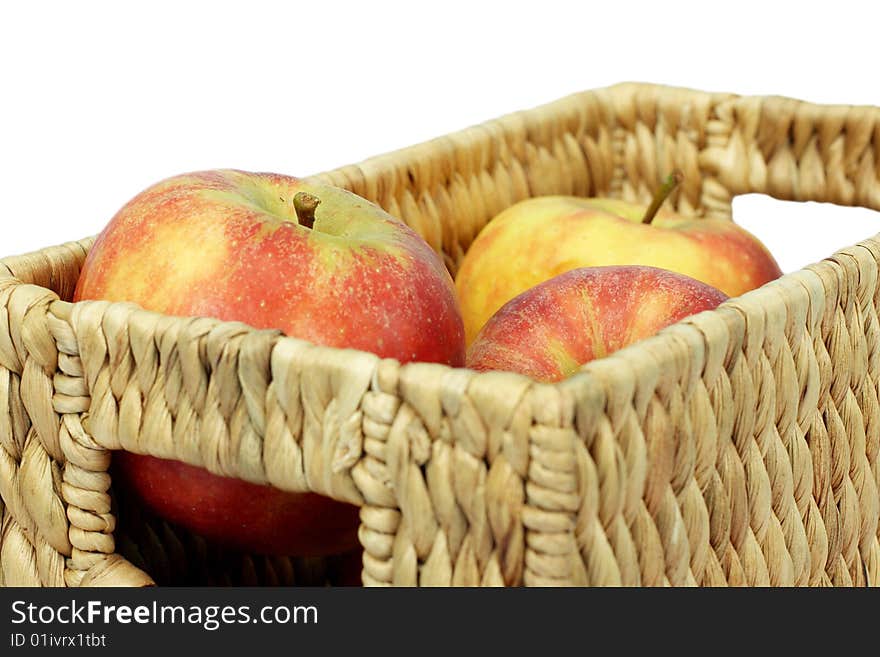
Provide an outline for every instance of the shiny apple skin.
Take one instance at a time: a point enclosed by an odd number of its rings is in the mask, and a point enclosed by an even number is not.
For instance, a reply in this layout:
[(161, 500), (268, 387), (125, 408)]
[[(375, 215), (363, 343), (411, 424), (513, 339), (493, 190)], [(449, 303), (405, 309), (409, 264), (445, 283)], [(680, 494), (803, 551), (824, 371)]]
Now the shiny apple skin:
[(467, 358), (468, 367), (479, 371), (498, 370), (516, 372), (543, 382), (557, 382), (576, 372), (582, 365), (657, 333), (661, 329), (698, 312), (713, 309), (729, 297), (717, 289), (684, 275), (653, 267), (637, 266), (609, 266), (574, 269), (543, 282), (507, 302), (485, 325), (469, 348)]
[[(282, 330), (285, 334), (326, 346), (359, 349), (404, 362), (423, 361), (463, 366), (465, 353), (462, 321), (452, 279), (437, 254), (410, 228), (371, 203), (345, 190), (274, 173), (254, 173), (231, 169), (195, 172), (166, 179), (138, 194), (117, 213), (97, 239), (86, 258), (73, 300), (131, 301), (151, 311), (178, 316), (204, 316)], [(309, 556), (345, 552), (357, 546), (357, 508), (313, 493), (296, 493), (216, 475), (192, 465), (121, 451), (114, 453), (115, 484), (127, 488), (151, 511), (219, 543), (254, 553)], [(312, 228), (300, 225), (292, 200), (299, 191), (319, 198)]]

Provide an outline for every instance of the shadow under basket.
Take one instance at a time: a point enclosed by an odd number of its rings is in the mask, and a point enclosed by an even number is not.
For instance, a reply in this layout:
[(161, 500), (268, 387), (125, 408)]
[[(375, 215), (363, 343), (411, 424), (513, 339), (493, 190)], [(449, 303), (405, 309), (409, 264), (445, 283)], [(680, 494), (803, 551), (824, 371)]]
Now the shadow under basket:
[[(880, 324), (877, 313), (880, 240), (876, 236), (582, 368), (577, 375), (553, 386), (508, 373), (479, 373), (432, 364), (402, 364), (362, 352), (324, 348), (236, 323), (160, 316), (125, 303), (69, 302), (91, 239), (0, 260), (0, 585), (325, 584), (331, 565), (229, 554), (138, 513), (115, 513), (109, 469), (111, 451), (120, 449), (188, 462), (216, 472), (293, 491), (311, 491), (360, 506), (361, 579), (365, 585), (429, 586), (684, 585), (880, 585), (880, 386)], [(452, 274), (478, 231), (499, 211), (525, 198), (547, 194), (606, 195), (646, 204), (661, 176), (678, 167), (686, 178), (670, 201), (682, 215), (729, 219), (734, 196), (757, 191), (784, 200), (818, 201), (880, 209), (880, 108), (812, 104), (782, 97), (756, 97), (629, 83), (578, 94), (313, 178), (351, 189), (409, 223), (443, 256)]]

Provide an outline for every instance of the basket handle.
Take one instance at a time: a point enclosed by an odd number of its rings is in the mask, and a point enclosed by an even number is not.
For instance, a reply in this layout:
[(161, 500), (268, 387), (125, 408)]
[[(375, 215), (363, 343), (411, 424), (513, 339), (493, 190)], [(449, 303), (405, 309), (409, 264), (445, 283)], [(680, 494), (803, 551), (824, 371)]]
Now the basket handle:
[(715, 107), (715, 114), (730, 127), (729, 137), (723, 145), (709, 146), (701, 155), (706, 172), (713, 177), (733, 196), (749, 193), (762, 193), (781, 200), (828, 202), (840, 205), (863, 207), (880, 211), (880, 107), (843, 105), (823, 105), (777, 96), (742, 96), (722, 101)]

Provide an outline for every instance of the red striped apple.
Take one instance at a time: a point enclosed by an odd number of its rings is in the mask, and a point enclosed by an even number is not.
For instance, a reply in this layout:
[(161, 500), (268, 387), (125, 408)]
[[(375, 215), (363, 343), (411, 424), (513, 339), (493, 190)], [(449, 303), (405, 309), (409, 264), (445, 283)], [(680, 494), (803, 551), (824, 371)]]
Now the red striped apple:
[(677, 172), (659, 189), (650, 208), (612, 198), (584, 198), (564, 196), (535, 197), (513, 205), (492, 219), (479, 234), (465, 255), (456, 278), (468, 345), (493, 313), (515, 296), (541, 282), (572, 269), (582, 267), (639, 264), (671, 270), (690, 276), (722, 291), (729, 296), (737, 296), (781, 276), (781, 270), (771, 254), (758, 239), (730, 220), (689, 218), (658, 209), (681, 177)]
[[(149, 187), (124, 206), (99, 236), (86, 258), (74, 298), (133, 302), (154, 311), (181, 316), (207, 316), (244, 322), (258, 328), (271, 328), (322, 345), (360, 349), (402, 361), (431, 361), (460, 367), (464, 362), (463, 326), (452, 280), (437, 254), (414, 231), (373, 204), (345, 190), (276, 174), (217, 169), (176, 176)], [(162, 516), (206, 536), (254, 552), (291, 555), (311, 555), (345, 551), (356, 545), (357, 509), (313, 494), (294, 494), (266, 486), (220, 477), (181, 463), (121, 452), (114, 457), (117, 472), (147, 506)]]
[(717, 307), (728, 296), (713, 287), (684, 275), (658, 268), (643, 266), (606, 266), (574, 269), (543, 282), (510, 300), (487, 322), (468, 349), (467, 366), (478, 371), (499, 370), (517, 372), (545, 382), (555, 382), (575, 373), (582, 365), (656, 333), (661, 329), (688, 316)]

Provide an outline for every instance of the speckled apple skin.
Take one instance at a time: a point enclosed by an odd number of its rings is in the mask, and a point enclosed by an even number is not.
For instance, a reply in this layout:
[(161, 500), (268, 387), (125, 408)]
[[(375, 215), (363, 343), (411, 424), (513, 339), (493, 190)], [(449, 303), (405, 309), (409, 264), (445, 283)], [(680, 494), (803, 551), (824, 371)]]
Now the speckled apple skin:
[(684, 275), (658, 268), (642, 266), (610, 266), (574, 269), (539, 284), (509, 301), (488, 321), (468, 349), (467, 366), (480, 371), (497, 370), (518, 372), (544, 382), (558, 381), (576, 372), (582, 365), (656, 333), (663, 328), (696, 313), (715, 308), (728, 297), (717, 289)]
[[(88, 253), (75, 294), (75, 300), (130, 301), (150, 310), (176, 316), (206, 316), (269, 328), (322, 345), (360, 349), (405, 362), (424, 361), (462, 366), (465, 355), (463, 326), (452, 279), (438, 256), (414, 231), (373, 204), (345, 190), (272, 173), (214, 170), (175, 176), (142, 191), (115, 215)], [(316, 494), (287, 492), (265, 485), (222, 477), (183, 463), (122, 451), (114, 453), (114, 485), (125, 487), (156, 514), (230, 547), (263, 554), (312, 555), (346, 552), (357, 545), (358, 508)], [(320, 199), (312, 229), (298, 225), (293, 197), (302, 190)]]

